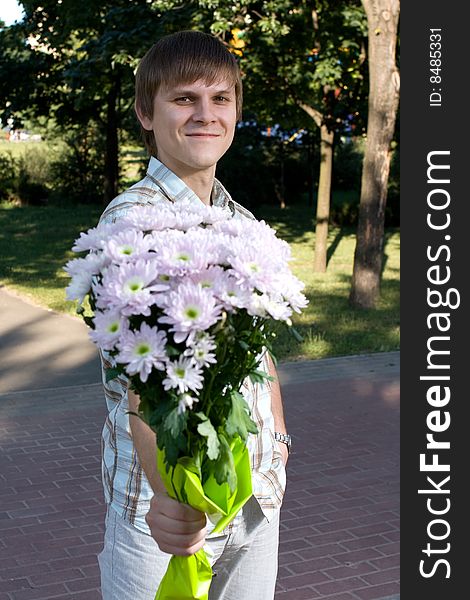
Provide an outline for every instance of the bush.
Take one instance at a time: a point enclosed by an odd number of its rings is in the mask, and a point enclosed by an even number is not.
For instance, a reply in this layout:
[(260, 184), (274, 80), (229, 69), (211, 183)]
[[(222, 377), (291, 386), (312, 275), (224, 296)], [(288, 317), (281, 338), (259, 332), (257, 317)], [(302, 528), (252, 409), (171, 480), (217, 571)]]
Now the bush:
[(9, 200), (13, 199), (15, 193), (18, 173), (17, 165), (15, 160), (11, 153), (7, 152), (8, 153), (0, 153), (0, 200)]
[(40, 205), (46, 203), (49, 191), (47, 185), (50, 174), (50, 155), (48, 150), (38, 145), (22, 145), (14, 148), (17, 156), (13, 156), (12, 149), (0, 153), (0, 195), (2, 199), (28, 205)]
[(65, 141), (66, 147), (61, 156), (51, 164), (51, 185), (53, 189), (53, 200), (55, 204), (79, 203), (83, 204), (98, 203), (102, 202), (103, 190), (104, 153), (100, 150), (100, 144), (95, 141), (91, 131), (70, 134)]
[(22, 204), (33, 205), (46, 205), (49, 194), (48, 183), (50, 176), (51, 157), (49, 152), (43, 147), (29, 147), (18, 159), (18, 176), (16, 189), (18, 198)]

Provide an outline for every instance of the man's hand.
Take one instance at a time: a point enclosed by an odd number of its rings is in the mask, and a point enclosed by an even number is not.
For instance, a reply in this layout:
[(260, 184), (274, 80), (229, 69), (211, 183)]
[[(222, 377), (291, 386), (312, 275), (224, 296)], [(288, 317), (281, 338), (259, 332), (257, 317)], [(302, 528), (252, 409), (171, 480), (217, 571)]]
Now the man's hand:
[(205, 514), (187, 505), (174, 500), (164, 493), (158, 493), (151, 499), (150, 509), (146, 516), (146, 521), (153, 537), (162, 551), (173, 555), (186, 556), (192, 555), (202, 548), (205, 542), (206, 530), (206, 519)]

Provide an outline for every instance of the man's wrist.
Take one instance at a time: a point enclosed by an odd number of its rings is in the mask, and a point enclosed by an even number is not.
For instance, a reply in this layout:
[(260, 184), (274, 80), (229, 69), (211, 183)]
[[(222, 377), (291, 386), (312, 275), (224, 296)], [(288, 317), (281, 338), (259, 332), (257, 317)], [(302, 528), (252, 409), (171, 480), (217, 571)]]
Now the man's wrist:
[(275, 431), (274, 434), (275, 440), (283, 444), (287, 447), (288, 453), (289, 454), (290, 454), (292, 441), (290, 435), (286, 433), (283, 433)]

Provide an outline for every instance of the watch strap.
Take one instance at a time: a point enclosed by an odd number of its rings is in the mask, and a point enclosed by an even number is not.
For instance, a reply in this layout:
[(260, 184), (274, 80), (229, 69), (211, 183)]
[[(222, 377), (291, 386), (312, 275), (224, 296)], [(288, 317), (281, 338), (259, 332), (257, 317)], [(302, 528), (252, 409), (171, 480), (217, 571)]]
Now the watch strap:
[(289, 452), (290, 454), (291, 448), (291, 437), (289, 434), (277, 432), (274, 432), (274, 436), (276, 441), (283, 443), (287, 446)]

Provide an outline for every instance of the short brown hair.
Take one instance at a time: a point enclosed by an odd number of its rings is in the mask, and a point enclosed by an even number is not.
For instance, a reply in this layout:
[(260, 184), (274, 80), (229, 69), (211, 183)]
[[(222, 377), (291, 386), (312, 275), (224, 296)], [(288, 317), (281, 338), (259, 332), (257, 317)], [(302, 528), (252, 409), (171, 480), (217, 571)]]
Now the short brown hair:
[[(239, 67), (235, 56), (224, 46), (222, 42), (212, 35), (197, 31), (188, 30), (175, 33), (161, 38), (144, 56), (140, 62), (136, 73), (135, 92), (135, 104), (145, 116), (153, 118), (154, 99), (161, 86), (166, 87), (171, 85), (188, 84), (203, 80), (207, 85), (211, 85), (225, 78), (234, 83), (235, 89), (237, 112), (237, 119), (241, 119), (242, 101), (242, 85)], [(153, 131), (145, 130), (141, 125), (141, 134), (146, 147), (150, 155), (156, 156), (157, 149)]]

